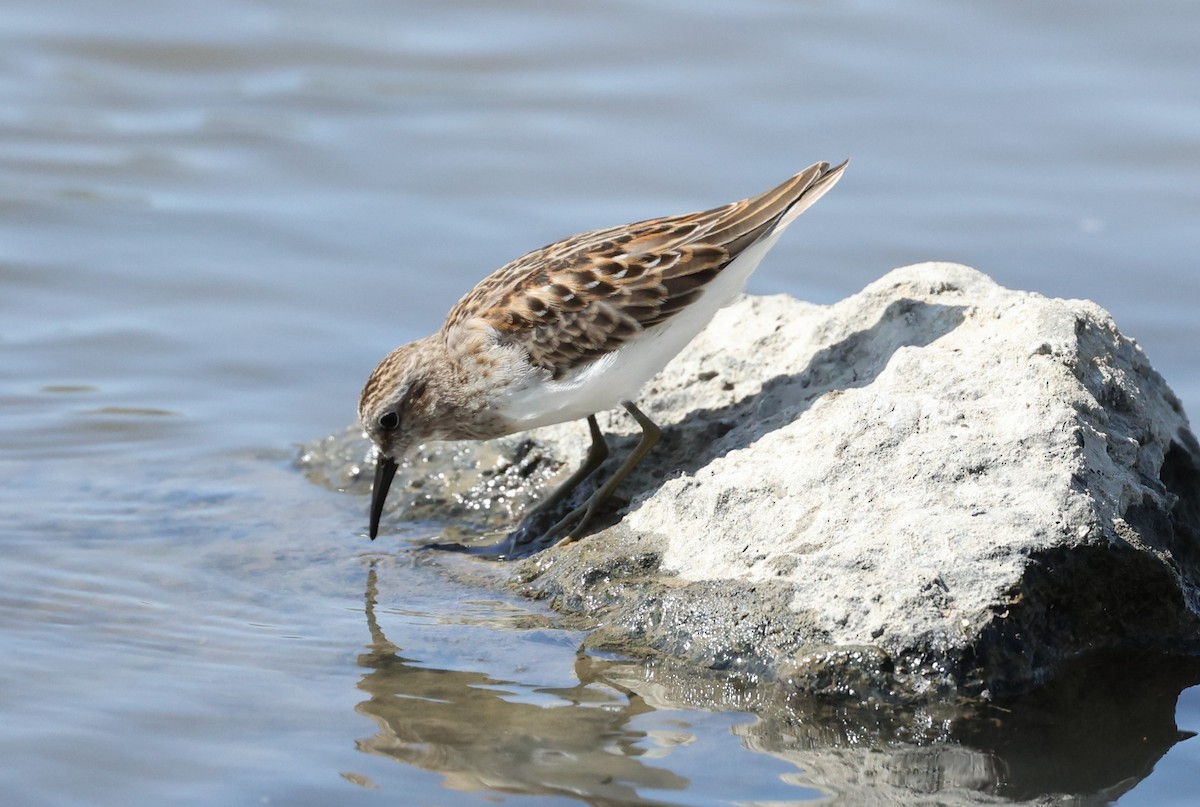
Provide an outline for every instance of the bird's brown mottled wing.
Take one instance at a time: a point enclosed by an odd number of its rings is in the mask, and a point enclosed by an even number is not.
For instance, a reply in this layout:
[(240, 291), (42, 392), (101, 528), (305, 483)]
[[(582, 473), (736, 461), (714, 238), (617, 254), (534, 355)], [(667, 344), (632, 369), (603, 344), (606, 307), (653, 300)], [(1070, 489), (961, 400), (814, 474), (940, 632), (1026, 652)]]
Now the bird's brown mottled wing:
[(557, 378), (618, 348), (645, 329), (661, 323), (696, 299), (711, 280), (747, 247), (770, 232), (811, 187), (836, 179), (843, 166), (830, 170), (827, 163), (818, 163), (758, 196), (702, 212), (656, 219), (579, 234), (543, 247), (508, 264), (483, 280), (452, 309), (442, 330), (447, 331), (470, 320), (480, 320), (498, 334), (499, 341), (526, 349), (533, 365), (547, 370)]

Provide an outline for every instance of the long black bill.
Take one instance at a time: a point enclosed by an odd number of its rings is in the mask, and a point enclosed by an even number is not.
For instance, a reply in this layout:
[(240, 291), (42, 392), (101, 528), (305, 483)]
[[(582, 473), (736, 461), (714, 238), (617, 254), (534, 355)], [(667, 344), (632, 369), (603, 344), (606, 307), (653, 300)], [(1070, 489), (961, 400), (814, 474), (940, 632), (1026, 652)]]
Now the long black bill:
[(371, 502), (369, 536), (373, 540), (377, 537), (380, 518), (383, 510), (387, 494), (399, 464), (392, 459), (381, 455), (377, 460)]

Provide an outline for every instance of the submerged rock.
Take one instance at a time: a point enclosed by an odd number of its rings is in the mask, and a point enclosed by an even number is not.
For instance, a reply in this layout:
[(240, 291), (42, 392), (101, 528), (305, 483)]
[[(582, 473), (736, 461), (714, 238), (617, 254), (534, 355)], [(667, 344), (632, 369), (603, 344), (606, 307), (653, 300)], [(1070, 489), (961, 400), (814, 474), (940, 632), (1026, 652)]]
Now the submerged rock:
[[(900, 268), (835, 306), (819, 307), (784, 297), (744, 298), (728, 308), (645, 390), (638, 405), (665, 428), (663, 441), (622, 488), (634, 498), (622, 520), (573, 544), (543, 552), (514, 568), (513, 586), (595, 626), (589, 644), (636, 654), (662, 654), (710, 668), (751, 673), (806, 691), (885, 697), (1017, 692), (1049, 678), (1068, 660), (1097, 649), (1140, 648), (1172, 652), (1200, 651), (1200, 452), (1178, 401), (1135, 343), (1120, 334), (1108, 314), (1090, 301), (1052, 299), (1002, 288), (976, 270), (946, 263)], [(499, 449), (447, 448), (448, 455), (491, 451), (477, 466), (520, 467), (517, 447), (540, 458), (538, 483), (583, 457), (587, 438), (582, 424), (563, 424), (505, 444)], [(614, 413), (600, 418), (613, 450), (604, 475), (635, 443), (635, 425)]]

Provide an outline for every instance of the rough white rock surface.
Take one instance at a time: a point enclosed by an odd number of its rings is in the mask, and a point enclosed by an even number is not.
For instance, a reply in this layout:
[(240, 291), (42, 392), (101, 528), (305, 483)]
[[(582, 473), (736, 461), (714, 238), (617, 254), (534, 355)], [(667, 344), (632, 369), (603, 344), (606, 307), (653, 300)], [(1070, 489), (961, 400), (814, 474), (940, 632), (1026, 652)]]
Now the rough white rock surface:
[(792, 317), (795, 305), (785, 298), (761, 299), (728, 311), (673, 372), (687, 374), (690, 365), (713, 368), (732, 341), (743, 340), (749, 356), (772, 357), (764, 391), (748, 413), (752, 418), (720, 439), (713, 460), (695, 474), (670, 480), (630, 514), (626, 526), (635, 531), (661, 533), (666, 540), (663, 568), (687, 580), (784, 580), (796, 587), (792, 608), (811, 610), (835, 643), (866, 643), (898, 620), (924, 629), (956, 632), (1017, 582), (1029, 552), (1054, 546), (1132, 540), (1122, 516), (1145, 497), (1163, 499), (1157, 480), (1166, 449), (1185, 425), (1177, 405), (1134, 344), (1119, 338), (1109, 315), (1090, 302), (1054, 300), (1005, 290), (973, 271), (942, 265), (899, 270), (818, 316)]
[[(819, 668), (847, 663), (884, 688), (895, 675), (935, 673), (940, 686), (1013, 689), (1043, 679), (1066, 659), (1099, 647), (1195, 648), (1200, 624), (1200, 455), (1178, 401), (1135, 343), (1121, 335), (1108, 314), (1093, 303), (1008, 290), (967, 266), (929, 263), (898, 269), (837, 305), (821, 308), (783, 297), (745, 298), (729, 308), (653, 383), (642, 405), (672, 436), (655, 461), (671, 478), (628, 485), (643, 492), (618, 527), (537, 559), (524, 576), (569, 609), (598, 612), (611, 634), (673, 653), (696, 653), (713, 667), (765, 663), (771, 673), (855, 688)], [(672, 575), (669, 586), (628, 597), (602, 590), (610, 578), (636, 587), (639, 571), (590, 576), (552, 557), (574, 553), (585, 568), (604, 568), (604, 552), (636, 556), (638, 544), (651, 554), (638, 567)], [(746, 620), (760, 624), (748, 636), (737, 635)]]

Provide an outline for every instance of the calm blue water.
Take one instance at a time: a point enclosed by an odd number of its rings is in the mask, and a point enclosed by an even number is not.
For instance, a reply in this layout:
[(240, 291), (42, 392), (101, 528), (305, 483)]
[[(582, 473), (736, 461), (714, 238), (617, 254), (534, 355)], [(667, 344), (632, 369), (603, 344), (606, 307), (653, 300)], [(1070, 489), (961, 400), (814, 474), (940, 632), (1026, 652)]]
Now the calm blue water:
[[(805, 733), (751, 715), (736, 695), (683, 696), (694, 684), (614, 660), (577, 658), (580, 636), (558, 628), (543, 610), (470, 583), (474, 570), (361, 540), (366, 503), (309, 485), (290, 465), (295, 445), (348, 425), (363, 378), (388, 348), (434, 329), (449, 306), (484, 273), (531, 248), (582, 229), (709, 206), (756, 192), (815, 160), (854, 159), (844, 182), (783, 239), (749, 288), (832, 303), (898, 265), (935, 258), (967, 262), (1012, 287), (1099, 301), (1140, 342), (1194, 417), (1200, 410), (1200, 271), (1200, 5), (1182, 0), (984, 4), (739, 2), (451, 3), (111, 0), (9, 1), (0, 20), (0, 623), (0, 803), (30, 805), (420, 803), (791, 803), (877, 781), (916, 801), (930, 788), (895, 767), (872, 768), (870, 743), (804, 744)], [(1200, 752), (1194, 738), (1138, 760), (1144, 771), (1108, 793), (1125, 804), (1191, 804)], [(942, 797), (1094, 795), (1114, 783), (1064, 773), (1033, 791), (1006, 790), (993, 779), (943, 776)], [(1175, 707), (1180, 728), (1200, 731), (1200, 695), (1188, 688)]]

